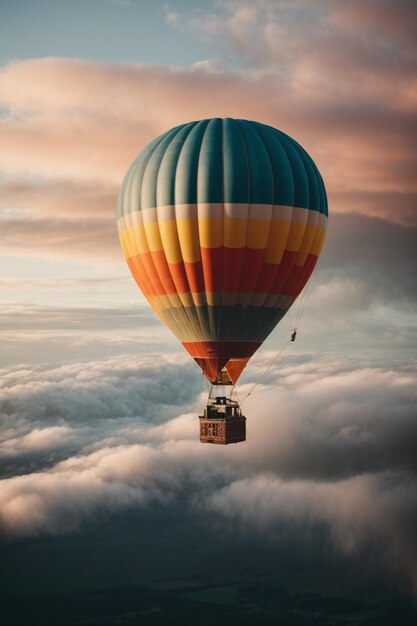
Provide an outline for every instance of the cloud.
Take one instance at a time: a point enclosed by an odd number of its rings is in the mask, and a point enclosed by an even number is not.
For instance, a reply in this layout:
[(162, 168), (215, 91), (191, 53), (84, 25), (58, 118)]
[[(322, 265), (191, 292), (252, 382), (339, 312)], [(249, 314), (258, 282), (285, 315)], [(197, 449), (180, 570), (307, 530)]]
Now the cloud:
[[(364, 472), (378, 472), (388, 467), (397, 471), (415, 471), (415, 443), (417, 437), (415, 377), (416, 369), (407, 365), (393, 369), (371, 366), (365, 362), (343, 359), (314, 357), (299, 363), (282, 360), (255, 393), (246, 400), (245, 411), (249, 416), (257, 414), (257, 426), (248, 420), (248, 430), (251, 443), (248, 452), (255, 459), (262, 459), (262, 469), (287, 477), (312, 478), (323, 480), (333, 477), (343, 478)], [(251, 381), (256, 381), (270, 361), (270, 355), (266, 355), (252, 368)], [(242, 391), (243, 398), (253, 385), (247, 382)]]
[[(356, 211), (382, 216), (403, 224), (415, 224), (415, 217), (404, 198), (412, 198), (415, 193), (415, 155), (412, 130), (415, 124), (414, 108), (405, 104), (405, 87), (396, 88), (396, 99), (392, 99), (391, 73), (383, 65), (383, 75), (390, 85), (382, 95), (353, 90), (348, 78), (353, 72), (342, 72), (337, 68), (338, 82), (330, 65), (334, 56), (327, 49), (312, 68), (302, 62), (290, 61), (280, 53), (281, 62), (289, 64), (285, 72), (278, 68), (222, 69), (213, 64), (201, 63), (189, 68), (172, 68), (150, 65), (115, 65), (68, 59), (42, 59), (13, 62), (0, 71), (0, 103), (10, 113), (4, 116), (0, 129), (3, 149), (0, 164), (10, 180), (5, 182), (5, 195), (13, 206), (27, 206), (28, 177), (41, 178), (41, 185), (34, 195), (34, 210), (39, 214), (40, 194), (46, 195), (42, 215), (53, 209), (55, 214), (68, 219), (70, 214), (67, 192), (74, 197), (75, 214), (84, 206), (96, 216), (108, 216), (115, 193), (130, 162), (147, 142), (170, 127), (189, 120), (215, 116), (243, 117), (260, 120), (278, 127), (295, 137), (310, 151), (326, 181), (333, 211), (349, 212), (352, 208), (343, 201), (348, 190), (356, 196)], [(302, 36), (290, 22), (287, 26), (287, 37), (302, 41)], [(305, 45), (308, 59), (313, 58), (317, 43), (307, 38)], [(374, 195), (378, 193), (389, 194), (377, 204)], [(348, 50), (356, 50), (358, 43), (349, 41)], [(362, 59), (357, 59), (357, 69), (362, 72)], [(366, 78), (365, 86), (376, 82)], [(394, 197), (396, 210), (391, 210)]]
[(199, 390), (196, 378), (189, 376), (189, 367), (185, 355), (143, 355), (139, 357), (114, 357), (110, 359), (85, 363), (73, 363), (47, 367), (40, 365), (34, 368), (17, 367), (2, 371), (3, 383), (1, 402), (3, 419), (11, 426), (22, 421), (33, 425), (51, 421), (56, 425), (66, 421), (73, 423), (99, 423), (104, 420), (130, 418), (154, 422), (159, 422), (171, 416)]
[(22, 452), (44, 452), (50, 449), (64, 448), (68, 449), (69, 445), (73, 444), (76, 437), (74, 429), (67, 426), (52, 426), (44, 428), (36, 428), (21, 437), (15, 437), (3, 440), (0, 444), (0, 456), (13, 456)]
[(104, 183), (98, 186), (91, 183), (87, 183), (64, 180), (56, 181), (39, 180), (35, 182), (23, 179), (3, 181), (0, 186), (3, 205), (9, 209), (15, 209), (17, 214), (23, 217), (27, 215), (38, 218), (57, 217), (68, 220), (89, 217), (98, 220), (104, 218), (114, 218), (117, 193), (117, 186), (106, 187)]
[(414, 477), (388, 473), (377, 475), (361, 475), (347, 480), (336, 482), (284, 481), (272, 476), (260, 476), (254, 479), (235, 481), (212, 495), (206, 504), (209, 511), (214, 511), (232, 523), (246, 536), (254, 532), (274, 543), (292, 534), (309, 532), (313, 529), (323, 529), (328, 542), (345, 555), (356, 556), (366, 551), (368, 564), (374, 560), (380, 561), (382, 556), (385, 566), (393, 573), (407, 574), (411, 578), (413, 585), (417, 585), (417, 539), (412, 523), (417, 519), (417, 501)]
[[(86, 467), (72, 470), (64, 465), (59, 470), (59, 465), (52, 471), (3, 480), (1, 495), (2, 505), (2, 527), (16, 535), (37, 534), (42, 531), (62, 533), (75, 530), (82, 519), (88, 519), (98, 510), (111, 510), (136, 503), (142, 504), (150, 494), (144, 494), (138, 486), (123, 483), (120, 478), (126, 470), (120, 469), (120, 461), (123, 469), (134, 449), (122, 458), (116, 449), (108, 454), (103, 450), (86, 459)], [(88, 460), (96, 462), (94, 468), (88, 467)], [(130, 468), (135, 469), (135, 463)]]
[(339, 215), (333, 216), (321, 261), (321, 270), (326, 273), (327, 278), (332, 278), (342, 282), (347, 279), (367, 289), (368, 297), (403, 306), (406, 300), (414, 302), (416, 294), (413, 288), (417, 280), (417, 255), (415, 243), (417, 236), (417, 229), (391, 224), (385, 220), (356, 215)]
[[(92, 330), (96, 331), (105, 330), (115, 330), (119, 328), (130, 328), (160, 326), (160, 322), (147, 303), (122, 307), (68, 306), (45, 306), (23, 304), (19, 306), (5, 303), (1, 308), (0, 332), (12, 328), (17, 332), (38, 330), (57, 331)], [(59, 288), (52, 282), (52, 289)]]
[[(143, 355), (139, 358), (117, 357), (105, 361), (19, 368), (3, 373), (4, 387), (1, 398), (3, 439), (0, 450), (9, 476), (0, 482), (1, 532), (9, 537), (72, 532), (90, 520), (130, 509), (159, 507), (159, 516), (171, 506), (181, 506), (184, 514), (222, 523), (226, 532), (238, 532), (244, 542), (254, 533), (274, 542), (307, 542), (321, 549), (330, 549), (360, 563), (365, 553), (379, 569), (382, 562), (388, 576), (401, 575), (416, 584), (416, 564), (413, 560), (417, 511), (415, 483), (416, 400), (415, 369), (406, 365), (392, 369), (372, 366), (368, 363), (338, 358), (313, 359), (307, 355), (287, 356), (242, 405), (248, 418), (248, 441), (243, 445), (222, 447), (199, 444), (197, 417), (206, 398), (198, 390), (198, 377), (190, 364), (174, 355), (161, 357)], [(257, 355), (239, 389), (244, 398), (271, 358), (268, 353)]]

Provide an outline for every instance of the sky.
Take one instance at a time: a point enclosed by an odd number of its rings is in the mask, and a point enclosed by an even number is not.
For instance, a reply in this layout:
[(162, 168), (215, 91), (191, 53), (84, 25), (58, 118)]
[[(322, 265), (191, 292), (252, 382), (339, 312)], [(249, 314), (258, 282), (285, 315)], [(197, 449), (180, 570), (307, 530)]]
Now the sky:
[[(247, 554), (244, 567), (230, 565), (223, 575), (261, 577), (260, 571), (273, 572), (273, 562), (286, 563), (291, 553), (307, 591), (310, 568), (317, 567), (324, 582), (337, 570), (345, 594), (353, 576), (404, 598), (414, 598), (417, 590), (416, 388), (417, 206), (415, 131), (417, 105), (416, 7), (413, 1), (245, 0), (147, 2), (143, 0), (1, 0), (0, 5), (0, 288), (1, 441), (0, 530), (6, 557), (18, 564), (10, 570), (9, 593), (24, 593), (34, 585), (37, 563), (46, 574), (38, 579), (39, 591), (72, 585), (78, 574), (65, 555), (82, 552), (83, 538), (95, 536), (124, 554), (116, 528), (124, 526), (139, 564), (127, 569), (131, 578), (145, 583), (163, 576), (155, 564), (162, 545), (169, 544), (169, 577), (210, 579), (210, 567), (224, 566), (220, 549), (202, 557), (193, 534), (218, 532), (232, 539), (236, 555)], [(206, 398), (199, 370), (155, 316), (133, 282), (120, 252), (115, 223), (115, 204), (121, 181), (132, 160), (151, 139), (172, 127), (191, 120), (226, 116), (258, 120), (288, 133), (307, 149), (323, 176), (329, 199), (328, 235), (297, 338), (243, 406), (248, 419), (248, 441), (235, 447), (203, 446), (197, 440), (197, 416)], [(284, 319), (246, 369), (238, 391), (244, 396), (289, 336), (290, 320)], [(53, 557), (47, 567), (44, 549), (53, 545), (69, 569), (64, 572)], [(102, 579), (95, 587), (113, 585), (111, 547)], [(156, 519), (160, 525), (160, 544), (148, 540)], [(186, 540), (190, 556), (185, 565), (177, 565)], [(282, 564), (281, 584), (293, 585), (289, 571)], [(321, 593), (332, 593), (331, 584), (323, 582)], [(262, 566), (253, 555), (263, 553)]]

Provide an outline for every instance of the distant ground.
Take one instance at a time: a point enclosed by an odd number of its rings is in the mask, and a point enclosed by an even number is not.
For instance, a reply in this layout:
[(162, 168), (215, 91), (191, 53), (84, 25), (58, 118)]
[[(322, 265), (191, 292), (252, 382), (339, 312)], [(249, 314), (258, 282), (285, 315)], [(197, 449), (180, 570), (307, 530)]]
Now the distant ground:
[(382, 576), (349, 567), (346, 561), (289, 546), (285, 551), (252, 539), (233, 541), (216, 528), (202, 525), (197, 518), (192, 522), (181, 509), (176, 508), (164, 516), (152, 510), (116, 516), (106, 524), (93, 522), (74, 535), (44, 536), (4, 541), (0, 544), (1, 591), (0, 598), (1, 615), (0, 622), (6, 626), (125, 625), (196, 625), (208, 626), (285, 625), (306, 626), (316, 624), (328, 626), (416, 626), (417, 614), (407, 588), (402, 595), (401, 586), (395, 587)]
[(316, 624), (331, 626), (355, 625), (362, 626), (416, 626), (417, 612), (405, 604), (384, 599), (364, 601), (350, 598), (325, 596), (320, 594), (292, 592), (281, 586), (256, 582), (245, 582), (226, 585), (195, 585), (177, 582), (177, 586), (164, 590), (149, 586), (130, 586), (86, 592), (66, 594), (46, 594), (22, 597), (0, 597), (4, 625), (41, 625), (50, 626), (87, 624), (92, 625), (138, 624), (143, 625), (173, 624), (230, 625), (289, 625), (306, 626)]

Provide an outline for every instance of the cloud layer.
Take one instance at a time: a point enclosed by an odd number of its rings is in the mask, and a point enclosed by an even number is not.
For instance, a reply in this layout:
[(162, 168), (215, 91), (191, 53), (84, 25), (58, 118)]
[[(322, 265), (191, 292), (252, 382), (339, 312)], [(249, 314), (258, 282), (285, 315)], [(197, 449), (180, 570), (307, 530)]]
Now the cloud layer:
[[(165, 506), (180, 502), (194, 515), (210, 516), (242, 534), (259, 533), (279, 542), (289, 531), (293, 540), (307, 531), (316, 546), (323, 530), (327, 547), (348, 557), (360, 560), (365, 553), (384, 565), (390, 575), (400, 574), (415, 584), (417, 571), (413, 557), (416, 540), (417, 503), (415, 485), (416, 398), (414, 370), (405, 367), (397, 371), (361, 366), (355, 368), (351, 361), (330, 359), (317, 360), (289, 358), (243, 405), (248, 418), (248, 441), (240, 446), (218, 447), (199, 444), (197, 416), (204, 400), (187, 367), (161, 357), (158, 365), (145, 357), (139, 365), (128, 358), (111, 359), (106, 362), (68, 365), (53, 369), (15, 370), (8, 376), (2, 398), (4, 439), (0, 451), (10, 477), (0, 482), (1, 528), (6, 535), (17, 536), (70, 532), (92, 519), (129, 508)], [(268, 356), (259, 357), (241, 390), (243, 396), (263, 369)]]

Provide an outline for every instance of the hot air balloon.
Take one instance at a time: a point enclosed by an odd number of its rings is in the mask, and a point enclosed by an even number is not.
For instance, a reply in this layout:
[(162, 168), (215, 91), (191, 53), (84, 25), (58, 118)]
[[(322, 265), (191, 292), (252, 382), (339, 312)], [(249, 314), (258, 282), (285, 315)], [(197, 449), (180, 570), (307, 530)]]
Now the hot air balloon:
[(279, 130), (259, 122), (228, 118), (212, 118), (180, 125), (159, 136), (145, 147), (128, 169), (119, 194), (117, 210), (119, 236), (123, 253), (135, 281), (162, 322), (173, 332), (213, 386), (204, 415), (200, 419), (202, 441), (225, 443), (245, 440), (245, 419), (237, 402), (217, 391), (220, 385), (234, 385), (251, 357), (290, 308), (308, 280), (316, 264), (324, 240), (328, 214), (325, 188), (320, 174), (312, 159), (296, 141)]

